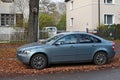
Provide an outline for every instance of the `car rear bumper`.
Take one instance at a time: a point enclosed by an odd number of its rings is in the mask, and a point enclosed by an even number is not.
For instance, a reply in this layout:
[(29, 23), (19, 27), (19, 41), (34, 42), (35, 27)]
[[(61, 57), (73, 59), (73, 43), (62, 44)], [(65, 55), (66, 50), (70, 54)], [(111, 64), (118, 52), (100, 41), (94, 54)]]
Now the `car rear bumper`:
[(108, 55), (109, 60), (110, 59), (114, 58), (114, 57), (116, 53), (114, 50), (112, 53)]

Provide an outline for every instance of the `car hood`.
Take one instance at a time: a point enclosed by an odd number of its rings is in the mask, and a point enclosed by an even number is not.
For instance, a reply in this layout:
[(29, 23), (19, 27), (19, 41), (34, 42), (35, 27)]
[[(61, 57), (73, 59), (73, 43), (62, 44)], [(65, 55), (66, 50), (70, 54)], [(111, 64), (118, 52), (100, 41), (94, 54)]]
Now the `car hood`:
[(38, 42), (34, 42), (36, 43), (32, 43), (24, 45), (18, 48), (18, 50), (25, 50), (29, 49), (30, 51), (30, 49), (39, 48), (47, 46), (46, 44), (41, 44)]

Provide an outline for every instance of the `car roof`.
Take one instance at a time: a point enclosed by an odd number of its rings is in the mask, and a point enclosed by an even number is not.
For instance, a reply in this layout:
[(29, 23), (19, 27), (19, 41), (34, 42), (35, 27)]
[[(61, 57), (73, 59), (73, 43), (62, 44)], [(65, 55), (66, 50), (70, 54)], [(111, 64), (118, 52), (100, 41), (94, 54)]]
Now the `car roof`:
[(90, 33), (77, 31), (72, 31), (74, 32), (68, 32), (58, 33), (64, 35), (77, 34), (87, 34), (93, 36), (102, 40), (104, 40), (104, 39), (96, 35)]
[(64, 35), (73, 34), (89, 34), (89, 33), (77, 31), (72, 31), (74, 32), (67, 32), (59, 33)]
[(45, 28), (57, 28), (54, 26), (50, 26), (48, 27), (42, 27)]

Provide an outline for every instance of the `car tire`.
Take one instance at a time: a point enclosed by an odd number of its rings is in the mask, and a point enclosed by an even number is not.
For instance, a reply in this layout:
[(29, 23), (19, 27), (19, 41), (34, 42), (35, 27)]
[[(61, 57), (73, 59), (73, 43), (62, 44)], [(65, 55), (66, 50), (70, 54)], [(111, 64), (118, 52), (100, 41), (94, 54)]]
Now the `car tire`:
[(37, 69), (42, 69), (46, 67), (47, 65), (47, 60), (46, 56), (45, 56), (42, 54), (37, 54), (35, 55), (31, 58), (30, 65), (32, 68)]
[(106, 64), (108, 60), (107, 56), (105, 52), (97, 52), (94, 57), (94, 63), (97, 65), (102, 65)]

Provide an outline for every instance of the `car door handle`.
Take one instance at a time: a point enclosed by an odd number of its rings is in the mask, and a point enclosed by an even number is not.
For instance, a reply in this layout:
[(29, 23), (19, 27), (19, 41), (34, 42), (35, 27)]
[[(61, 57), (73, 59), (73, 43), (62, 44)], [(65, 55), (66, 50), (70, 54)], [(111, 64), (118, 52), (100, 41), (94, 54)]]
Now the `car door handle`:
[(76, 48), (74, 46), (70, 46), (70, 48)]
[(96, 45), (92, 45), (92, 47), (96, 47)]

